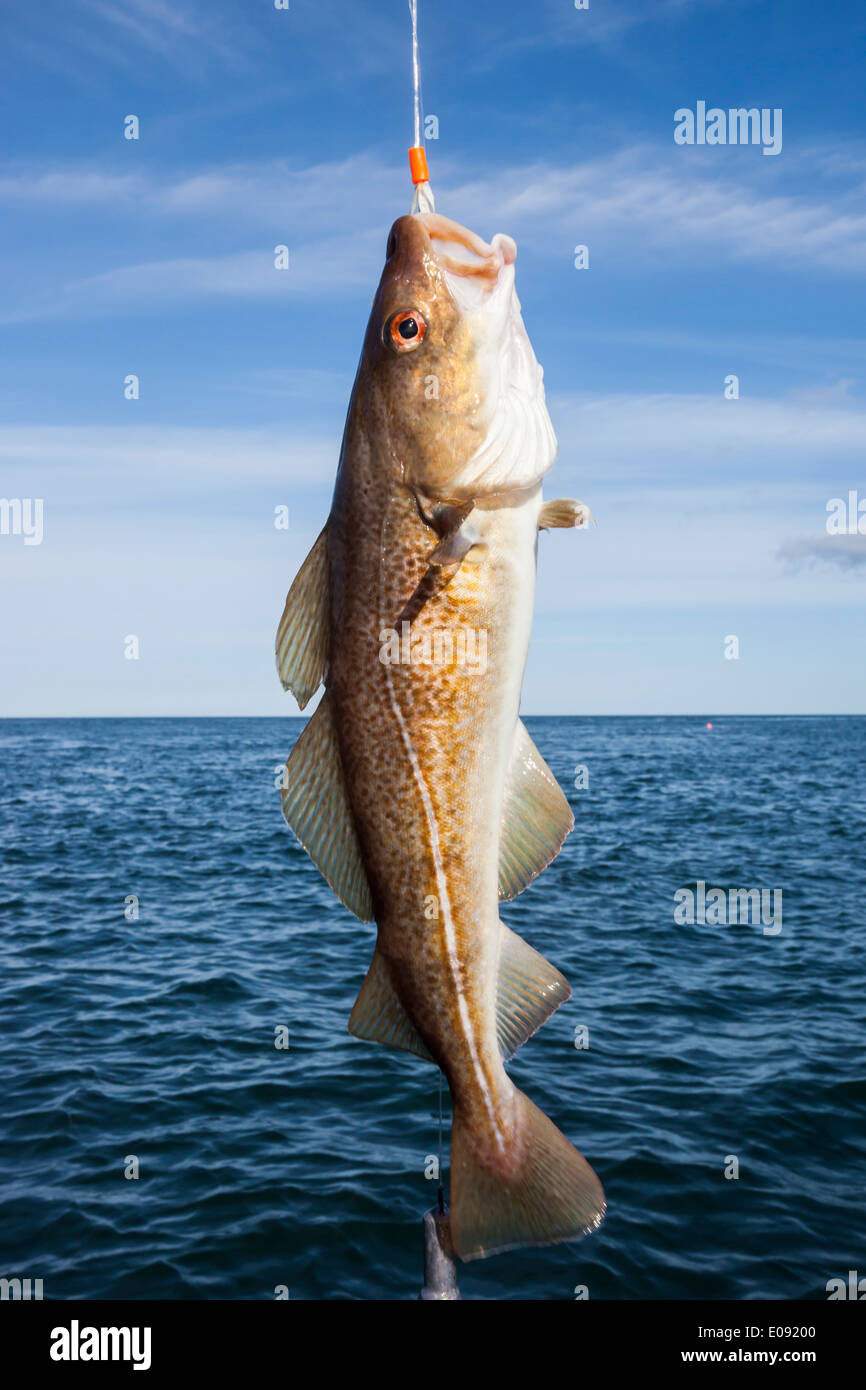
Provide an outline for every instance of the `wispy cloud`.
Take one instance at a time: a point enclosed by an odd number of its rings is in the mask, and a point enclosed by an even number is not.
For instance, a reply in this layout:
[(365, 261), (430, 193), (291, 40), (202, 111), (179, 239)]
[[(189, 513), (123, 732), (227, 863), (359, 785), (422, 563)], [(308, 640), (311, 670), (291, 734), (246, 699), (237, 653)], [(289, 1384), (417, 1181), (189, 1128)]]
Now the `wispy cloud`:
[(615, 5), (595, 3), (578, 10), (571, 0), (543, 0), (543, 4), (533, 7), (531, 27), (514, 26), (497, 34), (487, 31), (485, 43), (473, 43), (474, 49), (490, 67), (512, 53), (566, 46), (595, 47), (606, 50), (622, 49), (624, 40), (641, 26), (670, 26), (678, 21), (687, 21), (705, 11), (733, 6), (736, 0), (653, 0), (650, 4), (637, 0), (619, 0)]
[(16, 60), (23, 58), (37, 71), (42, 67), (90, 94), (111, 85), (113, 79), (154, 71), (174, 77), (179, 74), (199, 93), (215, 81), (255, 85), (277, 99), (295, 50), (307, 60), (293, 70), (293, 94), (344, 86), (348, 63), (358, 72), (382, 73), (406, 61), (409, 22), (398, 7), (393, 14), (349, 0), (332, 0), (326, 5), (308, 5), (293, 0), (290, 9), (277, 11), (272, 0), (252, 4), (247, 0), (41, 0), (40, 5), (19, 5), (13, 21), (5, 25), (4, 40)]
[(793, 538), (782, 545), (778, 553), (781, 560), (794, 572), (815, 566), (834, 568), (847, 572), (866, 574), (866, 535), (833, 535), (825, 534)]
[(708, 324), (702, 329), (684, 330), (656, 324), (649, 326), (637, 323), (624, 327), (610, 328), (602, 323), (592, 322), (583, 327), (575, 326), (573, 330), (575, 340), (607, 345), (612, 344), (686, 354), (691, 359), (698, 355), (720, 359), (755, 362), (765, 366), (793, 368), (812, 376), (818, 366), (827, 373), (827, 380), (791, 390), (791, 399), (837, 400), (854, 397), (859, 378), (837, 375), (839, 370), (866, 369), (866, 340), (835, 335), (826, 337), (821, 334), (752, 332), (736, 334), (731, 331), (712, 331)]
[[(553, 167), (545, 163), (510, 170), (500, 180), (458, 184), (453, 201), (473, 224), (486, 220), (492, 207), (505, 226), (544, 234), (544, 243), (551, 248), (551, 234), (591, 244), (596, 239), (595, 255), (608, 264), (620, 262), (626, 253), (634, 264), (655, 260), (675, 249), (681, 264), (697, 260), (703, 264), (711, 246), (714, 259), (765, 265), (777, 268), (804, 265), (825, 270), (866, 270), (866, 216), (858, 193), (769, 193), (763, 182), (715, 169), (705, 160), (648, 147), (627, 149), (612, 157)], [(502, 198), (501, 188), (518, 190)]]
[[(71, 20), (64, 29), (65, 74), (73, 78), (83, 63), (93, 63), (94, 74), (104, 79), (106, 71), (139, 69), (143, 59), (161, 63), (164, 67), (190, 75), (203, 75), (212, 64), (224, 70), (239, 71), (250, 67), (259, 46), (242, 7), (213, 0), (206, 7), (183, 0), (124, 0), (120, 4), (107, 0), (69, 0), (65, 7)], [(28, 31), (26, 14), (21, 14), (11, 38), (16, 43), (27, 43), (35, 29)], [(44, 42), (39, 47), (55, 67), (61, 50)]]
[(87, 165), (37, 169), (31, 165), (9, 164), (0, 176), (0, 203), (14, 207), (28, 204), (103, 209), (109, 207), (153, 218), (195, 219), (204, 216), (222, 215), (234, 226), (245, 221), (318, 224), (325, 219), (355, 224), (358, 209), (386, 202), (407, 187), (403, 170), (367, 151), (350, 159), (330, 161), (302, 167), (280, 160), (207, 166), (182, 175), (174, 170), (160, 173), (100, 168)]
[(148, 497), (156, 508), (165, 502), (167, 493), (183, 489), (196, 490), (205, 506), (211, 494), (240, 486), (278, 485), (295, 489), (330, 488), (336, 467), (340, 427), (336, 422), (332, 434), (310, 434), (293, 429), (213, 429), (140, 425), (21, 425), (0, 427), (0, 461), (7, 493), (30, 495), (35, 487), (50, 488), (54, 496), (81, 505), (107, 505), (133, 492)]
[[(281, 241), (297, 252), (304, 276), (284, 276), (286, 293), (341, 293), (349, 286), (374, 286), (380, 263), (383, 229), (407, 207), (406, 183), (394, 164), (369, 153), (353, 160), (321, 163), (297, 170), (280, 162), (207, 168), (180, 177), (93, 169), (8, 170), (0, 178), (0, 203), (10, 207), (107, 209), (127, 225), (125, 263), (46, 286), (42, 295), (27, 293), (8, 312), (8, 319), (109, 311), (113, 304), (208, 296), (269, 296), (278, 286), (266, 263), (270, 248)], [(630, 149), (605, 159), (581, 161), (565, 167), (544, 163), (514, 166), (488, 179), (468, 178), (459, 162), (441, 161), (440, 206), (484, 234), (503, 229), (532, 244), (535, 258), (567, 266), (576, 242), (589, 244), (592, 265), (633, 269), (637, 264), (664, 267), (675, 250), (678, 265), (705, 264), (709, 245), (717, 262), (746, 263), (778, 270), (809, 266), (812, 270), (866, 272), (866, 219), (861, 200), (846, 193), (768, 193), (763, 187), (651, 149)], [(178, 252), (162, 259), (134, 251), (152, 247), (157, 231), (162, 242), (173, 226)], [(262, 250), (236, 248), (239, 229), (256, 230)], [(204, 218), (212, 253), (204, 256), (185, 249), (200, 237)], [(42, 264), (38, 282), (49, 279)]]
[[(587, 395), (555, 395), (548, 400), (560, 445), (554, 477), (558, 490), (602, 490), (608, 498), (621, 491), (641, 499), (641, 507), (662, 488), (686, 487), (696, 508), (706, 508), (713, 489), (726, 488), (729, 500), (745, 510), (765, 511), (790, 503), (824, 518), (828, 490), (842, 493), (860, 471), (866, 448), (866, 406), (762, 398), (736, 401), (690, 393), (652, 395), (621, 393), (600, 398)], [(284, 400), (285, 423), (262, 429), (200, 428), (132, 423), (112, 425), (17, 424), (0, 427), (0, 462), (6, 478), (17, 468), (22, 478), (35, 471), (92, 482), (108, 480), (116, 490), (126, 478), (221, 486), (224, 480), (282, 481), (293, 486), (331, 488), (350, 381), (344, 375), (318, 370), (275, 368), (233, 379), (234, 389)], [(306, 408), (312, 397), (331, 406), (340, 403), (330, 426), (324, 430), (308, 423)], [(596, 494), (584, 498), (595, 510)]]
[(681, 393), (647, 395), (623, 393), (604, 397), (585, 395), (552, 396), (549, 403), (560, 441), (560, 466), (579, 476), (611, 480), (612, 475), (623, 481), (651, 475), (657, 479), (688, 476), (697, 491), (722, 476), (748, 482), (759, 464), (761, 477), (790, 482), (805, 475), (820, 476), (828, 469), (827, 458), (862, 459), (866, 450), (866, 408), (800, 400), (761, 398), (725, 400), (720, 392), (713, 396)]
[[(140, 312), (158, 311), (167, 303), (209, 300), (250, 299), (280, 303), (285, 299), (334, 298), (353, 290), (373, 296), (384, 258), (384, 234), (381, 226), (356, 229), (336, 235), (313, 236), (306, 219), (275, 221), (261, 232), (260, 244), (222, 254), (168, 256), (164, 259), (134, 259), (105, 270), (52, 284), (38, 263), (32, 275), (30, 291), (0, 312), (0, 323), (23, 323), (33, 320), (101, 317), (133, 308)], [(277, 268), (277, 248), (288, 249), (288, 266)]]
[(342, 245), (323, 242), (291, 248), (288, 269), (275, 268), (275, 246), (218, 257), (187, 257), (125, 266), (66, 284), (60, 297), (54, 297), (5, 315), (4, 321), (10, 323), (48, 317), (86, 317), (114, 311), (121, 305), (135, 305), (140, 309), (156, 311), (167, 300), (178, 301), (212, 298), (252, 297), (279, 303), (284, 297), (328, 297), (348, 289), (374, 285), (377, 271), (371, 238), (367, 236), (357, 258), (347, 262), (334, 252), (342, 251)]

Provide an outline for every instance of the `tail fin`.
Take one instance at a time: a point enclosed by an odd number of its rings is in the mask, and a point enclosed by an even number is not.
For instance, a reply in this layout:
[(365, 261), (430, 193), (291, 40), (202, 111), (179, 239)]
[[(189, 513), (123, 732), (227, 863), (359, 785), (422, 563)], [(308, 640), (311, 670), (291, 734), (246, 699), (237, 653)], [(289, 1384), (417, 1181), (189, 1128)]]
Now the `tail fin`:
[(455, 1249), (462, 1260), (470, 1260), (524, 1245), (544, 1245), (575, 1239), (599, 1227), (606, 1209), (602, 1185), (591, 1167), (545, 1114), (521, 1092), (515, 1089), (515, 1127), (506, 1155), (499, 1155), (486, 1144), (459, 1107), (455, 1108), (451, 1150), (451, 1230)]

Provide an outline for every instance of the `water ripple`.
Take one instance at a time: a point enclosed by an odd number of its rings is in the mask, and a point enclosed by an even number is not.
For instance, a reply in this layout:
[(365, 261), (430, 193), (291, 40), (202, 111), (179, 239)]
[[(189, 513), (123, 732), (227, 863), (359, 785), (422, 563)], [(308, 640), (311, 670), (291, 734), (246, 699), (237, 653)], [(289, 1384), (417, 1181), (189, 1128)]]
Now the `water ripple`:
[[(414, 1298), (420, 1282), (420, 1215), (436, 1194), (424, 1168), (437, 1146), (437, 1083), (430, 1067), (350, 1039), (345, 1024), (372, 951), (374, 932), (340, 907), (281, 822), (273, 774), (303, 726), (300, 720), (2, 721), (0, 729), (5, 794), (0, 815), (4, 939), (0, 1047), (0, 1274), (44, 1279), (46, 1297), (269, 1298), (284, 1284), (295, 1298)], [(510, 1065), (515, 1079), (581, 1147), (606, 1183), (610, 1213), (601, 1231), (579, 1245), (515, 1252), (460, 1271), (466, 1297), (571, 1299), (580, 1284), (595, 1298), (824, 1298), (827, 1279), (864, 1265), (863, 1163), (866, 1138), (864, 891), (864, 719), (713, 719), (670, 718), (528, 720), (575, 810), (576, 828), (558, 861), (502, 915), (571, 978), (575, 995)], [(775, 936), (756, 926), (677, 925), (673, 895), (702, 881), (712, 887), (781, 889), (784, 926)], [(589, 767), (590, 789), (574, 787), (576, 765)], [(281, 1027), (289, 1029), (289, 1049), (274, 1047)], [(588, 1030), (588, 1047), (574, 1047), (578, 1027)]]

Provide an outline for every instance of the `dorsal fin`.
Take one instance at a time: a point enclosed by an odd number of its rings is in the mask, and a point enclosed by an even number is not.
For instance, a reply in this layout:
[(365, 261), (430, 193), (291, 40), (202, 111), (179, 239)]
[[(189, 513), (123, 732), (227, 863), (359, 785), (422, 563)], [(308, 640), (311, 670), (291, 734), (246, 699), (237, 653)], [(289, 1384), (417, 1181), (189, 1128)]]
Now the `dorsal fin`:
[(282, 792), (282, 808), (286, 820), (330, 886), (343, 903), (364, 922), (373, 919), (373, 905), (346, 789), (329, 699), (327, 691), (293, 749), (286, 763)]
[(283, 687), (294, 694), (302, 710), (323, 681), (326, 672), (329, 644), (329, 569), (326, 526), (321, 532), (291, 585), (277, 633), (276, 644), (277, 668)]
[(499, 873), (499, 893), (501, 899), (509, 899), (520, 893), (557, 855), (574, 825), (573, 814), (556, 779), (535, 746), (522, 721), (518, 720), (511, 760), (507, 772), (501, 831)]

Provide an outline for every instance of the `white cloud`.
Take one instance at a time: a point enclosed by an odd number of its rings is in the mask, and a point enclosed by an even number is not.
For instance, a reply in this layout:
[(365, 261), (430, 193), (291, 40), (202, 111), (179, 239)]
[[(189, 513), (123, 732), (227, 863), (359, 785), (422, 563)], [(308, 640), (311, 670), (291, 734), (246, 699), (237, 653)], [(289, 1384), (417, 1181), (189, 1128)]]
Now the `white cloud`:
[(88, 494), (102, 506), (119, 500), (129, 487), (144, 485), (158, 507), (161, 488), (196, 487), (205, 502), (212, 491), (242, 483), (245, 488), (263, 484), (305, 489), (332, 486), (339, 446), (339, 426), (330, 437), (301, 435), (293, 431), (153, 426), (131, 424), (127, 426), (69, 426), (17, 425), (0, 427), (0, 458), (6, 495), (32, 495), (34, 480), (56, 490), (54, 495), (86, 501)]
[[(592, 486), (644, 497), (663, 487), (684, 486), (693, 505), (707, 506), (706, 490), (729, 483), (732, 497), (754, 496), (760, 482), (771, 495), (819, 501), (823, 517), (826, 488), (843, 489), (857, 485), (866, 451), (866, 405), (844, 404), (832, 395), (827, 401), (761, 398), (726, 401), (720, 395), (622, 393), (599, 398), (588, 395), (550, 395), (549, 404), (559, 440), (559, 458), (546, 491)], [(240, 429), (150, 425), (63, 425), (19, 424), (0, 427), (0, 463), (4, 470), (37, 468), (80, 478), (147, 476), (157, 478), (217, 481), (242, 475), (249, 480), (283, 480), (301, 485), (329, 485), (334, 475), (343, 416), (335, 416), (329, 434), (295, 428)], [(336, 373), (274, 371), (242, 382), (243, 389), (332, 400), (340, 382), (343, 408), (348, 405), (347, 381)]]
[[(45, 539), (40, 547), (25, 547), (16, 536), (0, 540), (4, 573), (18, 595), (0, 621), (7, 660), (1, 696), (7, 713), (295, 712), (275, 685), (271, 643), (285, 591), (326, 515), (337, 464), (339, 419), (330, 437), (279, 430), (207, 430), (136, 425), (104, 427), (10, 426), (0, 429), (0, 458), (5, 494), (45, 497)], [(620, 397), (567, 403), (591, 467), (576, 456), (555, 467), (546, 490), (549, 496), (572, 492), (592, 505), (599, 524), (585, 532), (552, 532), (541, 537), (535, 645), (527, 688), (527, 709), (636, 708), (635, 680), (653, 687), (643, 706), (662, 709), (724, 705), (717, 677), (734, 679), (722, 657), (723, 637), (749, 621), (755, 634), (742, 663), (743, 679), (771, 683), (739, 692), (740, 708), (784, 708), (792, 697), (791, 673), (778, 674), (773, 646), (779, 623), (794, 623), (805, 602), (824, 615), (807, 629), (813, 635), (859, 597), (858, 574), (828, 566), (800, 573), (811, 552), (792, 546), (791, 537), (819, 528), (825, 518), (825, 489), (797, 478), (789, 461), (811, 462), (837, 433), (850, 451), (838, 468), (856, 472), (862, 414), (837, 406), (749, 402), (751, 426), (765, 473), (738, 483), (720, 476), (696, 489), (691, 464), (701, 465), (701, 445), (743, 402), (664, 397)], [(141, 636), (143, 656), (136, 668), (122, 660), (122, 637), (131, 631)], [(858, 706), (844, 670), (834, 668), (833, 699)], [(687, 610), (702, 645), (694, 656), (674, 617)], [(273, 505), (290, 505), (291, 531), (274, 530)], [(683, 466), (675, 483), (656, 465), (673, 451)], [(584, 657), (588, 623), (593, 633), (589, 677)], [(823, 708), (820, 690), (809, 693), (810, 707)], [(552, 650), (558, 680), (550, 680)], [(52, 677), (62, 667), (62, 688)]]
[(556, 232), (556, 255), (562, 254), (561, 241), (596, 243), (596, 260), (614, 264), (626, 251), (634, 264), (674, 253), (681, 263), (745, 262), (779, 267), (805, 265), (826, 270), (866, 271), (866, 220), (859, 191), (836, 193), (770, 192), (774, 184), (761, 179), (761, 166), (750, 167), (706, 158), (707, 150), (680, 149), (666, 153), (656, 147), (642, 147), (570, 165), (540, 163), (502, 171), (494, 180), (465, 182), (455, 190), (454, 202), (462, 219), (485, 225), (493, 208), (503, 228), (525, 234), (531, 229), (534, 241), (553, 250), (551, 232)]
[(776, 478), (785, 487), (803, 474), (820, 477), (829, 471), (828, 460), (851, 459), (859, 472), (866, 449), (866, 407), (797, 399), (744, 398), (726, 401), (720, 392), (713, 396), (674, 393), (651, 395), (620, 394), (604, 397), (551, 395), (549, 405), (560, 443), (560, 466), (575, 477), (633, 484), (636, 479), (647, 482), (673, 476), (687, 478), (691, 487), (700, 488), (709, 480), (717, 480), (721, 472), (748, 480), (759, 463), (761, 478)]
[(147, 174), (140, 171), (105, 170), (87, 166), (34, 170), (27, 166), (9, 165), (0, 178), (0, 202), (14, 204), (50, 204), (102, 208), (108, 205), (150, 218), (223, 215), (234, 223), (240, 220), (307, 226), (328, 222), (347, 225), (347, 233), (358, 223), (354, 208), (383, 204), (401, 193), (407, 205), (405, 172), (367, 152), (350, 159), (297, 168), (282, 160), (226, 164), (184, 174)]
[(855, 572), (866, 571), (866, 536), (862, 535), (822, 535), (797, 537), (787, 541), (780, 547), (779, 556), (793, 571), (816, 565), (839, 569), (844, 572)]
[(103, 301), (208, 296), (237, 296), (272, 297), (279, 294), (317, 296), (348, 287), (368, 285), (372, 250), (369, 236), (353, 260), (342, 259), (343, 243), (328, 241), (288, 246), (290, 265), (284, 270), (275, 268), (275, 251), (278, 244), (217, 257), (189, 257), (125, 266), (74, 282), (67, 287), (68, 296), (93, 306)]
[(80, 0), (85, 15), (93, 17), (96, 34), (112, 40), (115, 47), (123, 52), (130, 49), (137, 57), (144, 50), (183, 71), (201, 67), (204, 61), (216, 61), (232, 70), (244, 66), (252, 31), (243, 23), (243, 12), (235, 7), (220, 7), (213, 3), (205, 7), (193, 7), (181, 0), (127, 0), (119, 4), (106, 0)]
[[(267, 249), (283, 241), (295, 250), (305, 272), (285, 284), (297, 293), (302, 281), (318, 293), (339, 293), (352, 286), (375, 288), (386, 225), (409, 206), (406, 182), (398, 166), (370, 154), (295, 170), (280, 162), (207, 168), (179, 177), (93, 169), (25, 171), (10, 168), (0, 179), (0, 202), (13, 206), (108, 208), (130, 220), (129, 232), (119, 237), (126, 262), (52, 286), (7, 314), (10, 319), (108, 311), (133, 301), (232, 295), (253, 297), (270, 294), (274, 286), (266, 264)], [(529, 243), (536, 261), (568, 265), (576, 242), (589, 243), (593, 265), (611, 268), (669, 264), (748, 263), (778, 270), (798, 267), (859, 274), (866, 271), (866, 219), (858, 189), (830, 190), (819, 185), (787, 192), (777, 176), (761, 178), (762, 165), (724, 164), (701, 151), (635, 147), (595, 160), (515, 165), (485, 179), (469, 178), (461, 164), (442, 158), (438, 171), (440, 208), (488, 236), (500, 228)], [(160, 259), (146, 252), (174, 225), (183, 253)], [(262, 249), (220, 250), (227, 240), (235, 244), (240, 226), (253, 230)], [(201, 219), (207, 219), (207, 254), (201, 254)], [(52, 265), (41, 263), (38, 273), (43, 284)], [(65, 274), (75, 255), (66, 257), (58, 273)]]
[[(285, 298), (329, 299), (338, 294), (376, 286), (379, 272), (381, 237), (368, 234), (358, 239), (350, 256), (343, 241), (276, 243), (223, 256), (185, 257), (127, 265), (66, 283), (62, 290), (1, 314), (0, 322), (13, 323), (44, 319), (96, 317), (120, 311), (126, 305), (143, 312), (158, 312), (166, 302), (223, 299), (252, 299), (279, 302)], [(289, 267), (277, 269), (275, 263), (276, 246), (289, 246)]]

